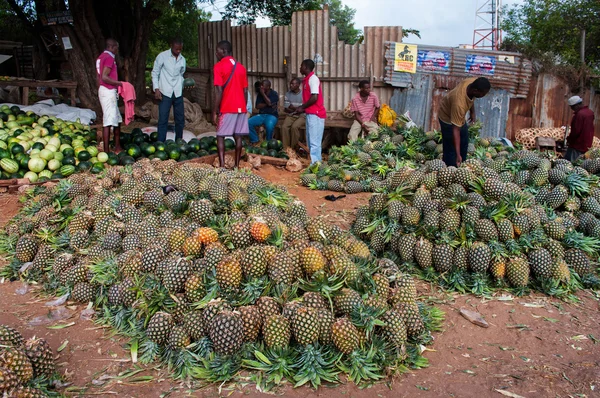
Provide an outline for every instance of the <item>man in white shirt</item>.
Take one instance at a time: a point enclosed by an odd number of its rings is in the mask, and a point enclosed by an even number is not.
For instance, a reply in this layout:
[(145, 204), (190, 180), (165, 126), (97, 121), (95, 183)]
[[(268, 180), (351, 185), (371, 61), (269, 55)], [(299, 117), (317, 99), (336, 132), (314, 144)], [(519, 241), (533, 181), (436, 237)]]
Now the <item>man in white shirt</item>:
[(184, 115), (183, 86), (184, 74), (186, 70), (186, 59), (181, 55), (183, 44), (181, 39), (174, 39), (171, 44), (171, 48), (159, 54), (156, 58), (153, 69), (151, 73), (155, 98), (160, 101), (159, 108), (158, 133), (158, 140), (162, 142), (166, 141), (167, 127), (171, 106), (173, 106), (175, 126), (175, 133), (176, 139), (182, 138), (185, 121)]

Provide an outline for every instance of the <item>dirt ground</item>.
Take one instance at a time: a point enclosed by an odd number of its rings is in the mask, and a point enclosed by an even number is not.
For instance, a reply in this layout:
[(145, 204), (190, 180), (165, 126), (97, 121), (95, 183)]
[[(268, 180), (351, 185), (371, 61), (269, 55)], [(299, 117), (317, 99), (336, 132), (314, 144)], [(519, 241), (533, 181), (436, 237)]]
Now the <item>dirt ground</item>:
[[(424, 355), (430, 362), (429, 368), (414, 371), (362, 390), (349, 383), (332, 388), (324, 387), (317, 391), (305, 387), (293, 390), (290, 386), (277, 393), (292, 397), (305, 398), (327, 395), (332, 398), (349, 397), (490, 397), (496, 396), (525, 397), (600, 397), (600, 294), (589, 291), (579, 292), (577, 303), (568, 303), (537, 294), (519, 298), (500, 293), (489, 299), (444, 292), (426, 283), (419, 283), (418, 288), (421, 299), (437, 306), (447, 314), (443, 331), (435, 334), (435, 342)], [(123, 348), (125, 341), (80, 316), (83, 305), (68, 306), (69, 317), (64, 320), (38, 326), (29, 325), (34, 318), (47, 315), (52, 308), (43, 305), (52, 299), (38, 295), (35, 286), (30, 286), (28, 293), (22, 294), (22, 283), (2, 281), (0, 285), (0, 323), (18, 328), (27, 338), (34, 335), (48, 339), (53, 348), (64, 347), (57, 355), (60, 372), (66, 375), (69, 385), (64, 391), (68, 396), (172, 397), (187, 396), (206, 397), (229, 396), (259, 396), (253, 384), (242, 382), (192, 389), (181, 383), (170, 380), (167, 373), (156, 368), (144, 368), (132, 363), (128, 351)], [(308, 190), (297, 184), (299, 174), (266, 165), (256, 172), (275, 183), (287, 186), (290, 192), (306, 202), (310, 215), (324, 215), (334, 223), (346, 227), (352, 222), (354, 209), (368, 201), (369, 194), (352, 195), (332, 203), (323, 199), (329, 192)], [(0, 201), (3, 210), (0, 215), (1, 225), (19, 210), (17, 196), (2, 195)], [(472, 324), (458, 313), (461, 308), (477, 311), (488, 321), (490, 327), (484, 328)]]

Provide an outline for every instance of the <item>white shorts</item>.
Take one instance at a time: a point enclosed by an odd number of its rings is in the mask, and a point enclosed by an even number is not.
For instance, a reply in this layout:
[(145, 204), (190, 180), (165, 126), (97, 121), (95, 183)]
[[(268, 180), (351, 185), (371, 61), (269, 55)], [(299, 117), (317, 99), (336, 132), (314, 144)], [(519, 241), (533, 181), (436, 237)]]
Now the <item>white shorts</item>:
[(105, 127), (112, 126), (117, 127), (122, 121), (122, 117), (119, 110), (118, 105), (118, 93), (117, 89), (109, 89), (103, 86), (99, 86), (98, 95), (100, 103), (102, 108), (103, 114), (103, 126)]

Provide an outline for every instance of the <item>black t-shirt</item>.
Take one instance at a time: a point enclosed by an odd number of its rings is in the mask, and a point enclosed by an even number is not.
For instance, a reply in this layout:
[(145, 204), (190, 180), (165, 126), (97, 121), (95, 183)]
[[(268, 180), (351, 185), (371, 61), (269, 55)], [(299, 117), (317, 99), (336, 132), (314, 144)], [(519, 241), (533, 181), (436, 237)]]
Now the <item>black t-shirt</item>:
[[(259, 114), (269, 114), (278, 117), (278, 105), (279, 97), (278, 93), (274, 90), (270, 90), (269, 94), (267, 95), (271, 103), (271, 107), (267, 106), (259, 110)], [(266, 103), (263, 97), (260, 93), (257, 93), (256, 102), (257, 108), (259, 104), (266, 104)]]

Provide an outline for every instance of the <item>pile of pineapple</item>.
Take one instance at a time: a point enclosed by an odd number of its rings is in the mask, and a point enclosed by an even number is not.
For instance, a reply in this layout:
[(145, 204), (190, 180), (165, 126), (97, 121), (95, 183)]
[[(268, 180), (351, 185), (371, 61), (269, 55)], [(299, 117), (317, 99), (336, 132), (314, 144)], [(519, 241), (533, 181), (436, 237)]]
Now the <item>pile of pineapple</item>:
[[(389, 176), (404, 167), (416, 167), (428, 160), (442, 158), (442, 149), (441, 133), (437, 131), (426, 132), (419, 128), (402, 128), (397, 131), (382, 125), (377, 131), (373, 131), (364, 139), (359, 139), (344, 146), (331, 148), (327, 162), (313, 164), (304, 171), (301, 177), (301, 183), (311, 189), (336, 191), (351, 194), (362, 192), (375, 192), (389, 186)], [(488, 156), (495, 156), (500, 152), (504, 152), (511, 149), (504, 146), (499, 140), (492, 138), (480, 138), (479, 133), (482, 125), (478, 123), (469, 128), (470, 142), (468, 148), (468, 153), (479, 157)]]
[(42, 398), (47, 397), (52, 379), (56, 376), (53, 350), (45, 339), (33, 337), (27, 340), (16, 330), (8, 326), (0, 325), (0, 395), (17, 398)]
[(341, 373), (357, 383), (426, 364), (419, 348), (431, 340), (430, 330), (440, 328), (441, 312), (418, 302), (414, 279), (400, 271), (392, 260), (373, 257), (366, 243), (321, 218), (308, 218), (305, 205), (291, 196), (284, 187), (276, 187), (255, 174), (239, 171), (216, 170), (209, 166), (143, 159), (129, 167), (110, 167), (103, 175), (76, 174), (52, 187), (28, 190), (21, 212), (7, 224), (0, 246), (13, 260), (2, 271), (2, 275), (38, 281), (49, 292), (58, 295), (69, 293), (72, 300), (83, 303), (93, 302), (98, 310), (98, 321), (131, 338), (131, 353), (143, 362), (162, 360), (177, 376), (217, 381), (231, 379), (242, 369), (251, 370), (264, 388), (289, 380), (295, 385), (337, 382)]
[(434, 159), (417, 168), (403, 167), (389, 177), (389, 185), (371, 197), (369, 205), (358, 209), (353, 232), (369, 243), (374, 252), (393, 251), (403, 271), (415, 272), (426, 278), (437, 280), (444, 285), (461, 291), (470, 290), (476, 293), (485, 293), (487, 288), (493, 286), (504, 287), (508, 285), (523, 293), (532, 288), (554, 295), (567, 295), (584, 286), (599, 287), (595, 274), (600, 246), (600, 188), (596, 174), (600, 169), (600, 159), (587, 159), (575, 165), (548, 152), (540, 153), (520, 149), (511, 153), (499, 151), (495, 156), (471, 157), (458, 167), (447, 167), (442, 160)]

